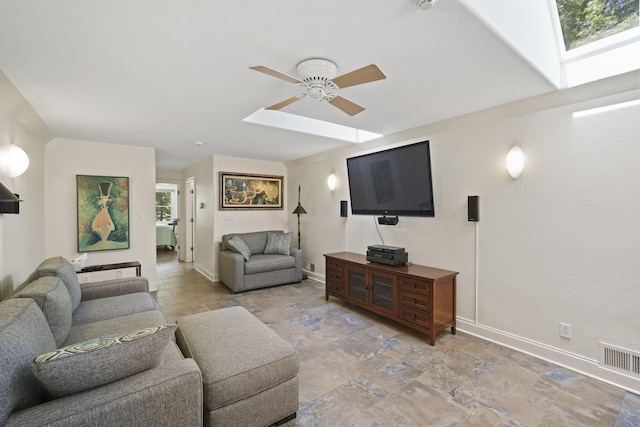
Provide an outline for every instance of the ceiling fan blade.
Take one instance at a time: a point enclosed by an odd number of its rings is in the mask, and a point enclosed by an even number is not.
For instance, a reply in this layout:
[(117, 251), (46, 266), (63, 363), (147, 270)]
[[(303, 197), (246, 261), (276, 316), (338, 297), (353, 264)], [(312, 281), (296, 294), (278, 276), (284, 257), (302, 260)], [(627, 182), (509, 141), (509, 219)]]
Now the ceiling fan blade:
[(250, 69), (261, 72), (274, 77), (296, 84), (301, 84), (303, 82), (295, 78), (265, 66), (251, 66)]
[(374, 64), (372, 64), (337, 77), (331, 81), (340, 88), (344, 88), (387, 78), (386, 75)]
[(293, 97), (283, 101), (265, 108), (267, 110), (278, 110), (291, 104), (301, 99), (297, 97)]
[(336, 97), (329, 101), (328, 102), (337, 108), (341, 110), (347, 114), (353, 116), (365, 110), (365, 108), (358, 105), (339, 96)]

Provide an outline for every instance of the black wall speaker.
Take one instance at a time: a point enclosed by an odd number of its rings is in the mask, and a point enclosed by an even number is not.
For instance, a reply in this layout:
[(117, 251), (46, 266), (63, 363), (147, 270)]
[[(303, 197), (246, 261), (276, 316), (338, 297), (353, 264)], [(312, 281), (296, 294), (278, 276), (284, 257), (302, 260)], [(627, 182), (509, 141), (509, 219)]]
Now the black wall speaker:
[(479, 196), (475, 195), (476, 196), (468, 196), (468, 221), (478, 222), (479, 220)]
[(348, 201), (344, 200), (340, 201), (340, 216), (343, 217), (347, 217), (348, 215)]

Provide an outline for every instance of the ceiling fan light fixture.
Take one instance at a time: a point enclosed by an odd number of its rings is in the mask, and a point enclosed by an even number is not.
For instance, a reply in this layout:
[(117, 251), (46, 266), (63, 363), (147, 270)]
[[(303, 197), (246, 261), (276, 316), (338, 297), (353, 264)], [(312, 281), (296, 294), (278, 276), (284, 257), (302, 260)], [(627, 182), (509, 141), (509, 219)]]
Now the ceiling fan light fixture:
[(413, 0), (417, 7), (418, 7), (422, 10), (428, 10), (432, 8), (435, 3), (439, 0)]

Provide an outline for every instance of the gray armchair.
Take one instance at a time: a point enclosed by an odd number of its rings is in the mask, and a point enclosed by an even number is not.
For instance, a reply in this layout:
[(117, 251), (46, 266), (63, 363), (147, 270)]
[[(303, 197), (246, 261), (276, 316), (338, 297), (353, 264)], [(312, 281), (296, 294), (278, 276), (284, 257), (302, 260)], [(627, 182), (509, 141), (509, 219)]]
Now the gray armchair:
[[(267, 247), (268, 233), (282, 234), (284, 231), (261, 231), (259, 232), (229, 234), (222, 236), (221, 246), (218, 258), (219, 274), (219, 280), (235, 293), (253, 289), (298, 282), (302, 282), (302, 251), (296, 248), (288, 248), (289, 254), (264, 253)], [(239, 237), (246, 245), (250, 252), (247, 259), (240, 253), (233, 251), (228, 242), (234, 237)]]

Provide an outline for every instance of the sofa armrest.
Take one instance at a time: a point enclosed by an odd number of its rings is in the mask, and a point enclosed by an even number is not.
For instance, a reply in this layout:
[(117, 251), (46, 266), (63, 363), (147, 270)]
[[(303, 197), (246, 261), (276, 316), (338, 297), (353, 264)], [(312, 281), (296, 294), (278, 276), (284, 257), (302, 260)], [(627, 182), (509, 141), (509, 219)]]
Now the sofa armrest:
[(149, 292), (149, 285), (146, 277), (136, 276), (128, 278), (114, 279), (94, 282), (80, 283), (81, 293), (81, 301), (84, 301), (139, 292)]
[(244, 274), (244, 267), (245, 261), (243, 256), (237, 253), (226, 250), (221, 250), (218, 257), (219, 263), (218, 267), (219, 269), (219, 280), (228, 287), (235, 293), (243, 291), (245, 289)]
[(290, 248), (290, 254), (294, 257), (295, 261), (295, 277), (297, 282), (298, 282), (302, 281), (303, 273), (302, 275), (303, 258), (303, 254), (301, 249), (294, 248)]
[(168, 363), (121, 380), (103, 386), (50, 401), (36, 406), (12, 413), (7, 421), (6, 426), (60, 426), (83, 425), (100, 426), (129, 425), (161, 425), (202, 426), (202, 409), (203, 405), (201, 372), (193, 359), (184, 359), (179, 361)]

